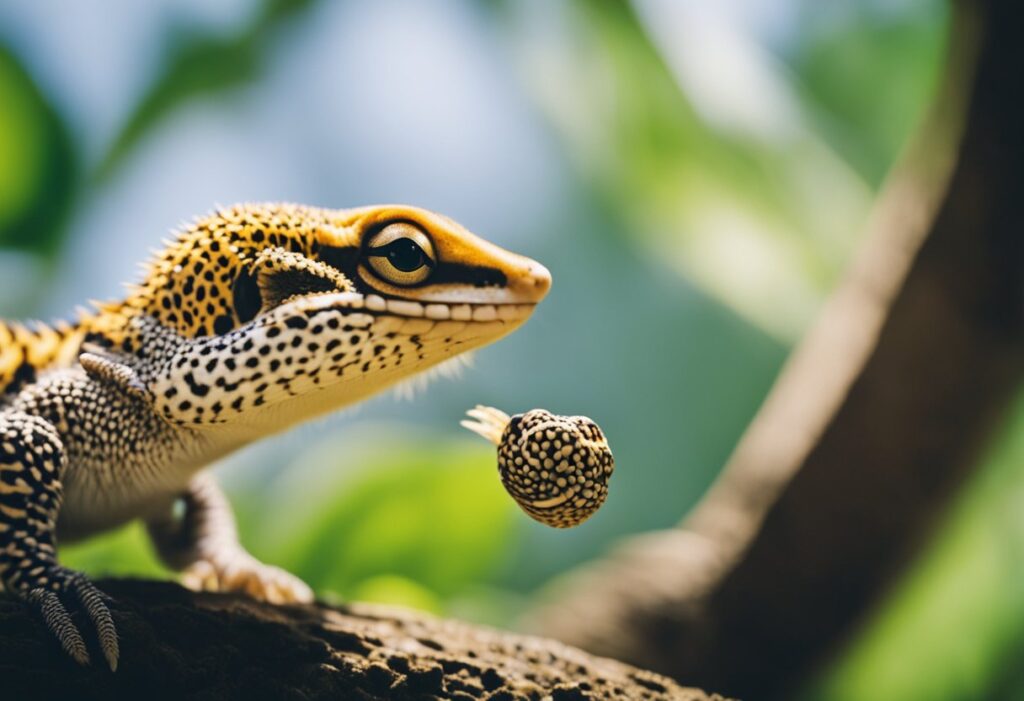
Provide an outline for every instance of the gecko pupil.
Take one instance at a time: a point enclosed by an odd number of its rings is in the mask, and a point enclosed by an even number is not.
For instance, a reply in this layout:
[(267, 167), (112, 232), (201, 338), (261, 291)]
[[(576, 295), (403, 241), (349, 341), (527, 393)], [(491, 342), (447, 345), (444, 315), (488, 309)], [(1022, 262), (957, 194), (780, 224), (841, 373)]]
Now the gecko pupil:
[(410, 239), (402, 237), (379, 249), (379, 254), (386, 256), (391, 264), (398, 270), (404, 272), (412, 272), (422, 267), (426, 262), (426, 256), (420, 246)]

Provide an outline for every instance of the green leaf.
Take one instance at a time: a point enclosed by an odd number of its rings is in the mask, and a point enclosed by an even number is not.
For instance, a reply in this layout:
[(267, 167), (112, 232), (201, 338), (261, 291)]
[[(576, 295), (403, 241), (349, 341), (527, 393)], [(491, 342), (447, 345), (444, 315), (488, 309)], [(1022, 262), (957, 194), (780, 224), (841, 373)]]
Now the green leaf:
[(219, 35), (206, 33), (196, 29), (180, 27), (170, 33), (170, 46), (158, 75), (141, 97), (97, 170), (97, 178), (101, 180), (110, 176), (133, 149), (155, 128), (175, 111), (193, 99), (220, 94), (252, 82), (262, 75), (278, 34), (290, 20), (315, 4), (314, 0), (267, 0), (249, 23), (235, 32)]
[(55, 254), (62, 239), (64, 220), (68, 210), (75, 182), (76, 160), (67, 130), (59, 116), (16, 56), (4, 46), (0, 46), (0, 245), (47, 256)]
[[(771, 104), (753, 115), (742, 100), (719, 101), (743, 112), (744, 120), (715, 119), (681, 65), (704, 75), (706, 84), (725, 69), (714, 55), (676, 56), (673, 51), (683, 39), (656, 41), (658, 17), (635, 13), (630, 3), (576, 1), (570, 4), (522, 5), (504, 2), (497, 5), (521, 66), (524, 84), (554, 128), (580, 174), (620, 222), (618, 230), (659, 264), (676, 271), (782, 342), (792, 341), (804, 331), (847, 263), (867, 217), (875, 185), (850, 165), (821, 128), (784, 63), (736, 26), (726, 35), (743, 51), (745, 64), (758, 77), (754, 87), (765, 90)], [(929, 80), (908, 91), (901, 71), (877, 76), (879, 84), (849, 97), (868, 103), (880, 93), (900, 92), (889, 115), (899, 112), (898, 127), (874, 152), (872, 174), (889, 166), (930, 91)], [(911, 48), (909, 57), (897, 43), (886, 58), (924, 66), (910, 76), (934, 71), (935, 51)], [(935, 30), (930, 28), (921, 42), (931, 47)]]
[(167, 578), (173, 576), (157, 559), (145, 529), (141, 522), (133, 522), (125, 527), (93, 537), (79, 544), (60, 548), (60, 562), (69, 567), (80, 570), (94, 576), (114, 575), (119, 576), (136, 576), (158, 578)]
[(870, 698), (914, 700), (1022, 698), (1024, 680), (1018, 673), (1024, 642), (1024, 565), (1020, 555), (1024, 550), (1024, 401), (1022, 394), (982, 468), (960, 498), (951, 518), (937, 538), (835, 666), (805, 697), (840, 701)]
[(362, 428), (357, 434), (329, 440), (296, 461), (307, 468), (290, 467), (264, 509), (251, 540), (260, 546), (259, 552), (303, 578), (319, 592), (333, 591), (349, 597), (372, 590), (377, 598), (397, 579), (379, 580), (382, 576), (414, 582), (423, 590), (413, 598), (427, 599), (423, 591), (445, 600), (473, 584), (491, 580), (509, 553), (518, 509), (499, 483), (494, 448), (472, 441), (446, 441), (419, 435), (412, 427)]
[(791, 65), (796, 72), (805, 97), (818, 111), (818, 125), (830, 144), (875, 187), (880, 185), (892, 161), (916, 126), (922, 114), (922, 108), (933, 95), (941, 67), (945, 45), (946, 3), (918, 2), (915, 12), (886, 12), (851, 6), (853, 17), (822, 32), (811, 33), (809, 44), (801, 48)]

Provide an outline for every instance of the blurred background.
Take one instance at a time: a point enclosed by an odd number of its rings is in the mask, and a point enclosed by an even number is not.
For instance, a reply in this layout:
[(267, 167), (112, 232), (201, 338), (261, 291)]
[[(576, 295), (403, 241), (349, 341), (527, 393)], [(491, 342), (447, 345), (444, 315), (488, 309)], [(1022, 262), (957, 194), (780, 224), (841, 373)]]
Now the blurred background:
[[(507, 627), (547, 582), (626, 535), (674, 525), (713, 481), (780, 368), (854, 252), (874, 198), (928, 104), (942, 68), (949, 7), (938, 0), (636, 0), (628, 2), (458, 0), (318, 2), (310, 0), (7, 1), (0, 5), (0, 316), (67, 319), (85, 300), (117, 297), (162, 237), (185, 220), (235, 201), (288, 200), (336, 208), (382, 202), (410, 203), (446, 213), (484, 237), (544, 262), (555, 275), (553, 293), (523, 330), (479, 354), (459, 380), (437, 380), (408, 400), (389, 396), (242, 451), (217, 468), (237, 511), (244, 543), (258, 556), (299, 574), (323, 596), (391, 602)], [(952, 511), (939, 536), (831, 669), (803, 692), (807, 699), (1024, 698), (1024, 671), (1009, 663), (1024, 647), (1024, 406), (1019, 401), (1015, 416)], [(493, 449), (458, 427), (460, 415), (477, 402), (516, 412), (538, 407), (595, 417), (610, 437), (618, 463), (607, 506), (574, 531), (550, 531), (523, 516), (499, 486)], [(155, 561), (140, 526), (66, 549), (65, 563), (95, 573), (168, 576)]]

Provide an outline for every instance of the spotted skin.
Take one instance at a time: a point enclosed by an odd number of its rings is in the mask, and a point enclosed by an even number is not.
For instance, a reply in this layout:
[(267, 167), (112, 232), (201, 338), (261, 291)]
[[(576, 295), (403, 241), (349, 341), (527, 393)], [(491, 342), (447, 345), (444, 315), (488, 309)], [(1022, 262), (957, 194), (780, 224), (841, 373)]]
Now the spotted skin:
[[(293, 575), (257, 561), (240, 545), (229, 504), (204, 468), (246, 444), (355, 402), (507, 334), (526, 321), (551, 284), (544, 266), (485, 242), (443, 216), (412, 207), (392, 205), (333, 211), (288, 204), (251, 204), (224, 209), (193, 223), (165, 245), (124, 299), (95, 305), (73, 323), (50, 326), (0, 323), (0, 585), (36, 607), (66, 653), (83, 665), (91, 660), (86, 639), (93, 635), (110, 669), (117, 668), (118, 640), (106, 598), (83, 576), (59, 565), (56, 543), (76, 540), (142, 518), (163, 561), (182, 572), (186, 585), (212, 591), (240, 591), (276, 603), (311, 600), (313, 592)], [(68, 610), (83, 609), (92, 626), (86, 637), (73, 622)]]
[(614, 458), (603, 432), (593, 420), (584, 416), (558, 416), (540, 408), (510, 417), (495, 408), (479, 406), (467, 413), (472, 418), (461, 424), (497, 445), (499, 474), (506, 490), (530, 517), (546, 525), (558, 528), (577, 527), (595, 513), (605, 502), (608, 492), (608, 482), (614, 469)]

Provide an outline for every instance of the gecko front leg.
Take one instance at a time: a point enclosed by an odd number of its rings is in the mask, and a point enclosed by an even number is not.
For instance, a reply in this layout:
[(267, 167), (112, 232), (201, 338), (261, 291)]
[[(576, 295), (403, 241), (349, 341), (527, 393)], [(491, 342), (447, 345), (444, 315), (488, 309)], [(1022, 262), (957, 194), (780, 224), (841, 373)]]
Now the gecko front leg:
[(88, 664), (90, 660), (86, 645), (66, 606), (69, 602), (84, 609), (95, 627), (105, 659), (113, 672), (118, 667), (119, 647), (115, 626), (103, 594), (82, 574), (61, 566), (57, 560), (55, 536), (57, 519), (62, 497), (61, 474), (66, 461), (63, 445), (54, 427), (43, 419), (20, 412), (0, 413), (0, 580), (4, 589), (36, 607), (64, 650), (80, 664)]
[(239, 542), (234, 517), (229, 503), (211, 475), (200, 474), (192, 478), (186, 491), (181, 497), (184, 503), (184, 514), (177, 516), (171, 504), (163, 513), (147, 520), (148, 530), (160, 557), (172, 569), (183, 571), (182, 583), (195, 590), (246, 593), (254, 598), (276, 604), (313, 601), (313, 591), (298, 578), (279, 568), (262, 563), (244, 549)]

